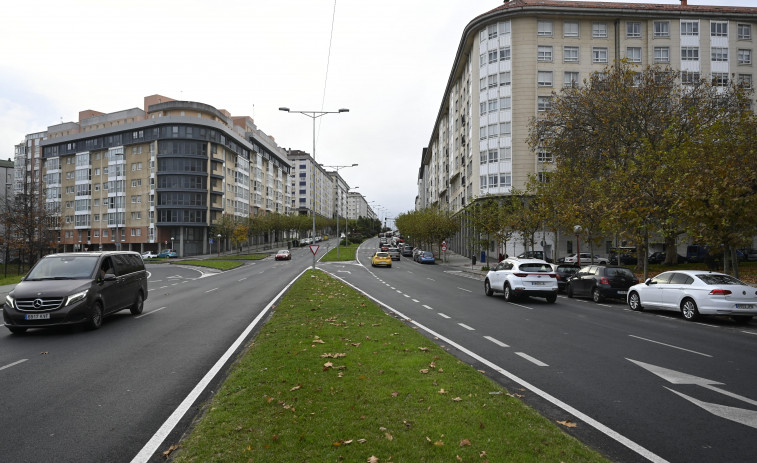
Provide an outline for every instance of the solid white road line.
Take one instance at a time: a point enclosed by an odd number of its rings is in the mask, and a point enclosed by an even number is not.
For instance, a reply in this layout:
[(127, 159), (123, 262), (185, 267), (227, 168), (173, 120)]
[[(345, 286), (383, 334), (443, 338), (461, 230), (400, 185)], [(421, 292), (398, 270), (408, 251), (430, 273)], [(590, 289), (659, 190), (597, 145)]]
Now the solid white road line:
[(650, 342), (662, 345), (668, 347), (693, 353), (699, 355), (711, 358), (713, 356), (695, 351), (665, 343), (633, 335), (628, 335), (631, 337)]
[(502, 347), (508, 347), (510, 346), (490, 336), (484, 336), (484, 338)]
[(206, 374), (171, 415), (131, 461), (133, 463), (146, 463), (155, 452), (201, 394), (233, 354), (245, 340), (250, 333), (267, 314), (273, 306), (300, 276), (311, 268), (307, 267), (282, 289), (255, 318)]
[(538, 366), (549, 366), (545, 363), (540, 361), (529, 355), (522, 352), (516, 352), (516, 354), (529, 361), (537, 365)]
[(29, 359), (22, 359), (15, 362), (8, 364), (4, 366), (0, 367), (0, 370), (6, 369), (24, 362), (28, 360)]
[(166, 306), (164, 306), (157, 309), (144, 313), (134, 317), (136, 319), (138, 319), (156, 312), (164, 309), (168, 307)]

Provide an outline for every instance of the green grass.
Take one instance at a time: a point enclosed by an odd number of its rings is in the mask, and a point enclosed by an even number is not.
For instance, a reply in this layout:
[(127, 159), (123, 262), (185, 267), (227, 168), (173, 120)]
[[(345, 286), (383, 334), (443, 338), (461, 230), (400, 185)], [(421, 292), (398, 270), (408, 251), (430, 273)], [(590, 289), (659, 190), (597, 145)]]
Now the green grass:
[(26, 272), (20, 275), (16, 274), (14, 269), (14, 272), (9, 271), (7, 276), (1, 276), (5, 274), (0, 272), (0, 285), (9, 285), (13, 284), (14, 285), (20, 282), (22, 278), (26, 275)]
[(223, 270), (227, 270), (239, 267), (244, 263), (233, 260), (219, 259), (203, 259), (201, 260), (189, 260), (173, 261), (173, 263), (180, 265), (190, 265), (213, 268)]
[(456, 358), (402, 322), (383, 312), (375, 303), (322, 272), (308, 271), (297, 281), (275, 309), (273, 315), (232, 368), (226, 380), (172, 457), (174, 462), (364, 462), (375, 456), (379, 462), (505, 462), (598, 462), (607, 460), (569, 435), (557, 424), (537, 414), (486, 376)]
[(349, 261), (356, 260), (356, 254), (359, 244), (352, 244), (348, 246), (339, 246), (339, 256), (337, 259), (337, 252), (336, 248), (329, 250), (321, 259), (322, 262), (340, 261)]
[(218, 260), (261, 260), (271, 255), (270, 254), (262, 253), (257, 253), (253, 254), (249, 254), (229, 255), (223, 255), (219, 257), (214, 257), (211, 259)]

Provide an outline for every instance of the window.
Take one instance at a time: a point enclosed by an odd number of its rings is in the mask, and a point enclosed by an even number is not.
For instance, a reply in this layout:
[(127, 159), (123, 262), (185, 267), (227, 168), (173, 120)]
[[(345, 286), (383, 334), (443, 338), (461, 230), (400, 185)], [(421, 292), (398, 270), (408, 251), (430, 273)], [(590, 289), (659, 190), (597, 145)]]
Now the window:
[(657, 63), (666, 63), (670, 61), (669, 47), (654, 47), (654, 61)]
[(500, 184), (499, 182), (500, 187), (511, 187), (512, 185), (511, 174), (500, 174), (499, 178)]
[(502, 22), (498, 23), (499, 35), (503, 35), (510, 34), (511, 32), (511, 25), (510, 21), (504, 21), (506, 22)]
[(728, 37), (728, 21), (710, 21), (711, 29), (711, 37)]
[(577, 88), (580, 82), (579, 77), (579, 72), (570, 71), (566, 71), (564, 74), (564, 80), (563, 85), (566, 87), (570, 87)]
[(495, 174), (493, 175), (489, 175), (488, 178), (488, 187), (490, 188), (494, 188), (498, 186), (498, 176), (499, 175)]
[(499, 85), (501, 86), (510, 85), (511, 83), (511, 73), (509, 72), (503, 72), (499, 73)]
[(480, 55), (480, 67), (484, 67), (486, 65), (487, 61), (487, 55), (484, 53)]
[(722, 47), (712, 47), (711, 52), (711, 60), (715, 62), (715, 61), (720, 62), (728, 62), (728, 48)]
[(506, 135), (510, 135), (511, 133), (511, 122), (504, 122), (499, 124), (499, 135), (503, 136)]
[(626, 22), (627, 35), (626, 33), (627, 38), (641, 38), (641, 22)]
[(737, 81), (739, 84), (745, 88), (752, 88), (752, 74), (738, 74)]
[(700, 79), (700, 76), (698, 72), (690, 72), (685, 71), (681, 72), (681, 83), (684, 84), (693, 84), (697, 83)]
[(498, 60), (498, 52), (497, 50), (493, 50), (488, 52), (488, 63), (491, 64), (496, 63)]
[(712, 84), (713, 86), (717, 86), (724, 87), (728, 85), (728, 73), (712, 73)]
[(498, 76), (497, 74), (493, 74), (495, 75), (488, 76), (488, 87), (490, 88), (494, 88), (498, 86)]
[(654, 21), (654, 37), (670, 37), (669, 21)]
[(492, 24), (494, 25), (489, 25), (487, 29), (488, 39), (493, 39), (497, 37), (498, 33), (498, 29), (496, 24)]
[(563, 37), (579, 37), (579, 23), (576, 21), (565, 21), (563, 24)]
[(495, 138), (499, 135), (498, 133), (498, 129), (497, 124), (489, 124), (488, 129), (488, 137), (491, 138)]
[(608, 32), (607, 23), (593, 23), (592, 28), (592, 38), (608, 38)]
[(564, 46), (564, 62), (579, 62), (579, 47), (573, 46)]
[(487, 188), (487, 176), (480, 176), (480, 188), (483, 189)]
[(552, 46), (538, 46), (537, 61), (544, 62), (552, 62)]
[(481, 126), (480, 129), (480, 140), (485, 140), (487, 137), (487, 127), (485, 126)]
[(699, 47), (681, 47), (681, 61), (699, 61)]
[(542, 149), (540, 149), (537, 153), (537, 161), (541, 163), (552, 163), (553, 159), (552, 154)]
[(499, 99), (499, 109), (502, 110), (506, 110), (511, 109), (511, 97), (503, 97)]
[(594, 47), (592, 53), (593, 58), (592, 59), (593, 63), (608, 63), (608, 49), (605, 47)]
[(553, 25), (552, 21), (537, 21), (537, 35), (540, 36), (553, 37)]
[(496, 150), (489, 150), (488, 153), (488, 162), (491, 163), (495, 163), (499, 161), (498, 151)]
[(743, 65), (747, 65), (751, 64), (752, 60), (751, 59), (751, 49), (739, 49), (738, 52), (738, 64)]
[(498, 107), (498, 99), (488, 100), (488, 111), (491, 112), (497, 111)]
[(641, 47), (627, 47), (626, 54), (626, 56), (630, 62), (637, 63), (641, 63)]
[(506, 47), (499, 49), (499, 60), (502, 61), (510, 60), (511, 58), (511, 51), (510, 47)]
[(738, 24), (737, 29), (738, 39), (741, 40), (751, 40), (751, 25), (749, 24)]
[(551, 106), (551, 97), (549, 96), (540, 96), (538, 97), (537, 98), (537, 110), (540, 112), (544, 112), (549, 110)]
[(487, 110), (487, 106), (485, 102), (481, 102), (480, 105), (480, 114), (482, 115), (486, 114)]
[(509, 162), (512, 160), (511, 153), (511, 148), (509, 147), (502, 147), (504, 148), (499, 148), (499, 161), (504, 161)]
[(487, 151), (481, 151), (480, 154), (480, 164), (485, 164), (488, 162), (487, 159)]
[(537, 178), (539, 183), (549, 183), (549, 173), (545, 172), (538, 172)]
[(537, 85), (540, 87), (552, 87), (553, 83), (552, 72), (550, 71), (538, 71), (537, 76)]
[(699, 22), (695, 21), (681, 20), (681, 36), (699, 36)]

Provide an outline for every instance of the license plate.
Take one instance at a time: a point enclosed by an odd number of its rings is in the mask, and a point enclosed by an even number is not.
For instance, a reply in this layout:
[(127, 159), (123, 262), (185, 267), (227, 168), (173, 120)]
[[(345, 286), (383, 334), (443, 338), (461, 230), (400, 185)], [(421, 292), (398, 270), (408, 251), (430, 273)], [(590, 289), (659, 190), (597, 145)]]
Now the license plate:
[(749, 304), (736, 304), (736, 308), (739, 309), (753, 309), (754, 307), (753, 305)]
[(542, 286), (545, 285), (545, 282), (537, 281), (536, 282), (532, 282), (532, 285)]
[(48, 313), (45, 313), (41, 314), (25, 314), (25, 320), (33, 320), (46, 319), (50, 319), (50, 314)]
[(618, 291), (618, 294), (622, 295), (626, 295), (627, 293), (627, 291), (621, 290), (623, 291)]

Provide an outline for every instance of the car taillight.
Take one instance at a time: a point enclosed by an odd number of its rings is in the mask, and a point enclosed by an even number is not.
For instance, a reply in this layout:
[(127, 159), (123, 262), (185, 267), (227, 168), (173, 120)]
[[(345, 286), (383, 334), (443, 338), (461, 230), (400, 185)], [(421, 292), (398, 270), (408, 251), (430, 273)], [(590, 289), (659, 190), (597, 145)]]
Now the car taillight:
[(528, 273), (513, 273), (514, 276), (520, 277), (524, 277), (528, 276)]
[(562, 278), (559, 274), (555, 274), (554, 277), (558, 280), (562, 280)]
[(729, 290), (723, 289), (714, 289), (708, 294), (713, 295), (721, 295), (723, 296), (732, 294), (733, 293)]
[(609, 280), (605, 277), (601, 277), (600, 282), (600, 284), (608, 285), (610, 284)]
[(559, 279), (559, 276), (556, 274), (550, 274), (548, 275), (552, 278), (556, 278)]

